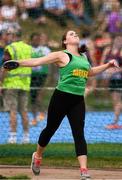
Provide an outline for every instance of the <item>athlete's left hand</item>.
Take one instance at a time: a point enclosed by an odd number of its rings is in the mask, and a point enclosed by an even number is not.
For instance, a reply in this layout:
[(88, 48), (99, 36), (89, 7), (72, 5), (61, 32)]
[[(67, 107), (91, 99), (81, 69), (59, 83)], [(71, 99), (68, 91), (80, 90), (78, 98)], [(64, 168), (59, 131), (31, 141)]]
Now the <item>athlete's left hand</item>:
[(113, 59), (108, 62), (109, 68), (113, 67), (118, 68), (120, 68), (117, 61), (114, 59)]

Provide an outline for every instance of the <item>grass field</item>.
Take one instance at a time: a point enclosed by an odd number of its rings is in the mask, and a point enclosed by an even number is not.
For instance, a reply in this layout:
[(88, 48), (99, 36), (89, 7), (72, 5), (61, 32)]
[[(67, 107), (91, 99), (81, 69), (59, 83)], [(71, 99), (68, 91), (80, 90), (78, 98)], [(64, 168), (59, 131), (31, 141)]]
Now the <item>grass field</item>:
[(24, 175), (10, 176), (6, 176), (8, 177), (1, 175), (0, 174), (0, 179), (10, 179), (8, 180), (16, 179), (16, 180), (20, 179), (25, 180), (26, 179), (30, 179), (28, 176)]
[[(89, 154), (88, 155), (89, 167), (92, 168), (122, 168), (122, 155), (121, 144), (89, 144), (88, 146), (88, 150)], [(74, 145), (72, 144), (62, 143), (58, 143), (54, 144), (50, 144), (48, 145), (44, 155), (43, 166), (58, 167), (67, 167), (78, 166), (78, 163), (76, 157), (75, 158)], [(30, 144), (24, 145), (14, 144), (16, 145), (12, 145), (6, 144), (8, 145), (0, 145), (0, 164), (5, 165), (5, 164), (10, 165), (30, 165), (31, 161), (31, 156), (33, 152), (36, 148), (36, 145)]]

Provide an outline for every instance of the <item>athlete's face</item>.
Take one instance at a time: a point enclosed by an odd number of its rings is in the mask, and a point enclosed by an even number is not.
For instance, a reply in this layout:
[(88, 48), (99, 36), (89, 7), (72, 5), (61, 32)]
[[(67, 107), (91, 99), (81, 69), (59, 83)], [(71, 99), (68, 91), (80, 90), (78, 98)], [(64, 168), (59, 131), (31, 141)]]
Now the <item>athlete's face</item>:
[(64, 43), (67, 45), (69, 44), (74, 45), (72, 44), (76, 45), (79, 45), (79, 41), (80, 41), (78, 34), (74, 31), (68, 31), (66, 35), (66, 39)]

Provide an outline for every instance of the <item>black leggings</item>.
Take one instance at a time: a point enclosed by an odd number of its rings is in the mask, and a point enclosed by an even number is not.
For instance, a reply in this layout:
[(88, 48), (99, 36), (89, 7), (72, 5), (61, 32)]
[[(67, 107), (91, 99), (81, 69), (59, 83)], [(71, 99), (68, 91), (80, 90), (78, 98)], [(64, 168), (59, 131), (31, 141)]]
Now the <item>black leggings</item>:
[(49, 142), (51, 138), (55, 132), (58, 128), (62, 121), (65, 115), (67, 115), (72, 131), (73, 137), (74, 137), (76, 154), (78, 156), (83, 155), (87, 155), (87, 147), (86, 142), (84, 136), (84, 129), (85, 111), (85, 107), (84, 98), (83, 96), (75, 95), (68, 93), (63, 92), (56, 89), (54, 92), (49, 105), (48, 111), (47, 124), (46, 128), (42, 131), (39, 137), (38, 143), (41, 147), (45, 147)]

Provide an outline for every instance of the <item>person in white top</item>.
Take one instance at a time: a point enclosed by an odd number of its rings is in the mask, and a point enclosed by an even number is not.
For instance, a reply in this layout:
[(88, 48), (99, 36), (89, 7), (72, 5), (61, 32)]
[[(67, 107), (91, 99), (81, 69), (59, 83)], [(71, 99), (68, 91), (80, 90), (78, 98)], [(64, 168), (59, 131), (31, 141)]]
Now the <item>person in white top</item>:
[[(35, 23), (40, 24), (45, 24), (46, 22), (46, 17), (44, 16), (43, 9), (43, 0), (20, 0), (22, 1), (18, 2), (18, 5), (22, 14), (21, 17), (23, 20), (27, 18), (28, 17), (29, 17), (35, 20)], [(26, 17), (25, 15), (26, 13)]]
[(3, 4), (0, 9), (0, 19), (2, 24), (6, 24), (6, 27), (9, 28), (20, 29), (20, 26), (18, 22), (17, 23), (18, 17), (18, 10), (14, 3), (14, 0), (4, 0), (3, 3)]

